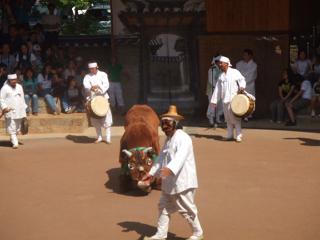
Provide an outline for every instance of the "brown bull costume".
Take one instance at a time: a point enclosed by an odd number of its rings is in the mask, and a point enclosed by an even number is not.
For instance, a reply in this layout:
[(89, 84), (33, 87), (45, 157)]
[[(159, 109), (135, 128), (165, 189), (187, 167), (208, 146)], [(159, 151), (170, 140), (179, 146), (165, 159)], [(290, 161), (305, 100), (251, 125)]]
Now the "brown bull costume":
[[(158, 116), (153, 110), (153, 109), (146, 105), (134, 105), (127, 113), (125, 119), (126, 120), (125, 127), (125, 131), (120, 142), (120, 148), (119, 161), (121, 165), (122, 171), (120, 178), (120, 186), (122, 191), (126, 191), (137, 187), (137, 184), (145, 174), (149, 172), (153, 164), (156, 160), (160, 150), (158, 127), (160, 123)], [(146, 192), (151, 192), (151, 187), (138, 186), (139, 187)], [(159, 182), (155, 180), (155, 184), (159, 184)]]

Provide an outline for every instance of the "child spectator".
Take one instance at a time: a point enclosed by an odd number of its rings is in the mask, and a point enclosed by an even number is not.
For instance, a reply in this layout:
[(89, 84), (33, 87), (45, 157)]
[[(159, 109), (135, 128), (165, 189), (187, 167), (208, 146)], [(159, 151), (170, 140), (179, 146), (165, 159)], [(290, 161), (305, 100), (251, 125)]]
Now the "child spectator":
[(34, 67), (32, 66), (35, 65), (36, 58), (34, 54), (29, 52), (28, 49), (27, 44), (22, 44), (20, 47), (20, 52), (17, 54), (16, 59), (17, 64), (15, 65), (21, 69), (22, 73), (28, 68)]
[(2, 49), (2, 54), (0, 56), (0, 63), (5, 64), (9, 73), (13, 72), (14, 69), (16, 65), (16, 60), (14, 56), (15, 55), (10, 54), (10, 45), (8, 43), (4, 43), (2, 46), (1, 51)]
[(295, 86), (292, 80), (292, 76), (291, 74), (289, 78), (289, 72), (288, 70), (284, 70), (282, 74), (282, 78), (278, 85), (278, 99), (271, 103), (271, 107), (270, 105), (271, 110), (272, 122), (275, 122), (280, 123), (284, 120), (285, 106), (285, 105), (292, 97)]
[(80, 87), (77, 83), (76, 79), (72, 76), (71, 75), (68, 79), (68, 87), (66, 93), (66, 97), (70, 108), (69, 112), (75, 112), (73, 111), (82, 112), (84, 111), (84, 99), (82, 93), (82, 91)]
[(31, 99), (32, 113), (34, 115), (38, 115), (38, 102), (37, 87), (38, 85), (37, 80), (32, 69), (33, 68), (29, 68), (27, 69), (26, 69), (23, 80), (23, 88), (25, 96), (25, 101), (27, 105), (27, 109), (26, 110), (28, 116), (30, 114), (30, 110), (29, 105)]
[(50, 109), (54, 115), (57, 115), (58, 114), (55, 101), (52, 95), (52, 80), (51, 65), (47, 64), (48, 65), (45, 65), (43, 70), (42, 73), (38, 74), (37, 80), (38, 82), (39, 92), (39, 96), (44, 97)]
[(294, 112), (296, 112), (301, 109), (303, 109), (309, 106), (312, 96), (312, 88), (309, 79), (305, 79), (301, 84), (300, 90), (290, 101), (286, 103), (286, 107), (289, 115), (289, 119), (290, 119), (286, 124), (286, 126), (295, 126), (296, 124), (296, 118)]
[[(320, 101), (320, 74), (316, 82), (314, 83), (313, 88), (313, 95), (311, 101), (311, 117), (315, 117), (316, 115), (316, 108)], [(319, 115), (320, 117), (320, 114)]]

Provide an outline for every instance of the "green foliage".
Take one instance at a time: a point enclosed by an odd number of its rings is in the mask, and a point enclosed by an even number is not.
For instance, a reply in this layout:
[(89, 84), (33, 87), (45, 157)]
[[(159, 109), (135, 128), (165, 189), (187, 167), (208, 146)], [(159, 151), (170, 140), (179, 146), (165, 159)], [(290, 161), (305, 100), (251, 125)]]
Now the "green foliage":
[(53, 3), (60, 7), (75, 7), (79, 9), (83, 9), (86, 8), (92, 4), (97, 3), (109, 3), (109, 0), (41, 0), (41, 3), (45, 3), (46, 4), (50, 2), (51, 3)]

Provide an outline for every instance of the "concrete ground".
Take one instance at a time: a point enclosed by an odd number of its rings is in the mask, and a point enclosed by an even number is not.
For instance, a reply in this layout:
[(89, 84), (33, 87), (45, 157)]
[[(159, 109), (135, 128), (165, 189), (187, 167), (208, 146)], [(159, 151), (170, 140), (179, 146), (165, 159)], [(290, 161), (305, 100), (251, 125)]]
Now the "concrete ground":
[[(156, 231), (157, 203), (160, 195), (160, 191), (153, 191), (149, 196), (140, 196), (134, 192), (124, 195), (119, 193), (117, 177), (119, 173), (119, 166), (117, 160), (120, 136), (123, 130), (119, 127), (113, 129), (113, 144), (92, 144), (94, 133), (93, 129), (89, 129), (83, 134), (32, 135), (24, 137), (24, 144), (17, 150), (12, 150), (6, 136), (1, 136), (0, 143), (0, 240), (99, 240), (114, 239), (118, 240), (141, 239), (141, 235), (150, 235)], [(221, 141), (226, 129), (211, 129), (187, 127), (186, 131), (190, 133), (193, 139), (200, 187), (197, 192), (196, 201), (199, 209), (201, 222), (205, 231), (205, 239), (234, 240), (320, 240), (320, 138), (319, 133), (291, 131), (244, 129), (244, 142), (240, 143)], [(189, 236), (190, 230), (183, 218), (176, 214), (172, 217), (169, 239), (183, 239)]]

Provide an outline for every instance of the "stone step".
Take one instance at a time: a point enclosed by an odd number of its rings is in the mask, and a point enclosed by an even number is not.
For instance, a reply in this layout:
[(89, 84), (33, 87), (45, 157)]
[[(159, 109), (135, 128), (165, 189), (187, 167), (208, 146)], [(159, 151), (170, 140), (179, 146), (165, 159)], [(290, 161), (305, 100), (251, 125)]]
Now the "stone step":
[[(41, 113), (51, 113), (51, 111), (46, 102), (44, 98), (40, 97), (39, 97), (38, 101), (39, 107), (38, 112)], [(57, 111), (60, 112), (61, 112), (61, 104), (59, 99), (57, 98), (55, 98), (56, 105), (57, 107)], [(31, 106), (31, 100), (29, 103), (30, 112), (32, 111)]]
[[(74, 113), (72, 114), (62, 114), (58, 115), (46, 114), (40, 114), (37, 116), (28, 116), (29, 124), (29, 134), (38, 133), (82, 133), (88, 126), (87, 117), (85, 113)], [(0, 134), (6, 134), (5, 123), (4, 116), (0, 121)]]

